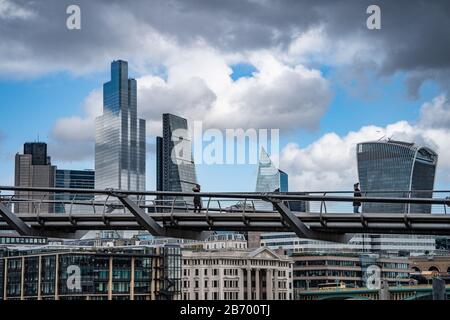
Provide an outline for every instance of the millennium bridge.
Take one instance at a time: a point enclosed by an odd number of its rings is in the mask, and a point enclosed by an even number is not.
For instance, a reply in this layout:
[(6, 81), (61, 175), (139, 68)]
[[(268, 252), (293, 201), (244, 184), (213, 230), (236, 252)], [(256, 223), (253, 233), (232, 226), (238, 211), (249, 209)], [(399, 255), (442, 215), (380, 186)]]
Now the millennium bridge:
[[(146, 230), (155, 236), (160, 236), (197, 239), (203, 239), (213, 231), (229, 231), (294, 232), (301, 238), (306, 238), (347, 243), (354, 233), (395, 234), (450, 235), (450, 207), (449, 190), (400, 191), (363, 192), (361, 197), (354, 198), (353, 191), (330, 191), (271, 193), (243, 192), (181, 192), (147, 191), (139, 192), (109, 189), (105, 190), (0, 186), (0, 230), (15, 230), (21, 235), (38, 235), (50, 237), (75, 238), (90, 230)], [(363, 204), (370, 203), (402, 204), (402, 213), (353, 213), (352, 204), (355, 200)], [(432, 213), (414, 213), (409, 209), (418, 204), (430, 206)], [(192, 199), (195, 195), (201, 197), (203, 206), (200, 212), (195, 212)], [(292, 203), (302, 203), (305, 210), (297, 211), (293, 208)], [(55, 212), (49, 208), (58, 206), (63, 208), (62, 212)], [(21, 206), (27, 208), (26, 212), (14, 209)], [(434, 197), (420, 197), (421, 192)]]

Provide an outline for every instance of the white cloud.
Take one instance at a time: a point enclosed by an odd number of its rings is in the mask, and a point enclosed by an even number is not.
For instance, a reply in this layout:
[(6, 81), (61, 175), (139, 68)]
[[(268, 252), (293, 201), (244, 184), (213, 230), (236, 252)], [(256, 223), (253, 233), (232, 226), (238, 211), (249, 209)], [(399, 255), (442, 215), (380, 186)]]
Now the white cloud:
[[(197, 120), (204, 120), (204, 127), (227, 128), (279, 128), (283, 130), (302, 128), (312, 129), (316, 128), (331, 99), (331, 93), (328, 82), (319, 71), (305, 68), (301, 65), (291, 67), (279, 61), (268, 52), (261, 52), (250, 55), (247, 60), (258, 68), (253, 77), (240, 79), (236, 81), (232, 80), (227, 56), (223, 56), (211, 49), (205, 48), (201, 51), (195, 48), (190, 52), (184, 52), (179, 59), (167, 59), (167, 79), (152, 75), (145, 75), (137, 78), (138, 111), (139, 116), (147, 120), (147, 133), (149, 138), (161, 134), (161, 113), (173, 113), (187, 118), (192, 121)], [(57, 121), (51, 131), (51, 137), (60, 142), (80, 143), (93, 143), (95, 136), (95, 117), (102, 113), (102, 93), (100, 89), (91, 92), (84, 102), (82, 115), (62, 118)], [(82, 152), (90, 149), (82, 147)]]
[[(350, 132), (344, 136), (340, 136), (335, 133), (327, 133), (318, 140), (303, 148), (296, 144), (290, 143), (281, 151), (281, 168), (289, 173), (291, 190), (350, 190), (357, 179), (356, 154), (355, 148), (357, 143), (367, 141), (377, 140), (384, 136), (428, 146), (434, 149), (439, 154), (437, 178), (437, 182), (444, 183), (450, 182), (450, 152), (448, 146), (450, 139), (450, 126), (435, 128), (428, 120), (437, 107), (441, 111), (441, 106), (449, 104), (445, 97), (441, 96), (423, 105), (421, 111), (421, 117), (416, 125), (402, 120), (384, 127), (366, 126), (355, 132)], [(448, 108), (444, 116), (450, 115), (450, 111)]]
[(9, 0), (0, 0), (0, 19), (10, 20), (13, 19), (25, 19), (34, 16), (35, 14), (34, 12), (19, 5)]
[(450, 128), (450, 104), (445, 95), (440, 95), (435, 98), (430, 102), (424, 104), (421, 109), (420, 118), (420, 125), (424, 127), (435, 128)]

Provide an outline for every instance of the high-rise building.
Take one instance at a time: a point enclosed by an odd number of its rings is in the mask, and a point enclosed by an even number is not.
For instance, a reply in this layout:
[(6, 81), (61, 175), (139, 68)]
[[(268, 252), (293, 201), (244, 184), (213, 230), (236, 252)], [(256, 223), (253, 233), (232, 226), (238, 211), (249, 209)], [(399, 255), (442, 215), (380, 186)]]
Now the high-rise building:
[[(59, 188), (82, 189), (94, 189), (95, 183), (95, 172), (92, 170), (66, 170), (56, 169), (56, 176), (55, 187)], [(77, 194), (74, 198), (73, 194), (58, 193), (54, 195), (55, 201), (62, 201), (66, 202), (77, 201), (82, 201), (87, 202), (94, 199), (94, 195), (84, 194)], [(72, 205), (69, 203), (55, 203), (55, 211), (59, 213), (70, 212), (77, 212), (92, 211), (92, 207), (81, 205)]]
[[(24, 154), (17, 153), (15, 157), (15, 186), (20, 187), (55, 187), (55, 175), (56, 167), (51, 165), (51, 160), (47, 153), (47, 144), (40, 142), (36, 143), (25, 143), (24, 148)], [(24, 200), (24, 202), (16, 203), (14, 209), (16, 213), (31, 213), (35, 212), (54, 213), (54, 205), (44, 200), (52, 200), (53, 195), (47, 193), (41, 192), (17, 191), (15, 194), (17, 198)], [(38, 203), (43, 200), (43, 203)]]
[[(360, 185), (362, 192), (371, 192), (375, 191), (378, 193), (370, 195), (380, 197), (399, 197), (432, 198), (432, 192), (413, 192), (416, 190), (433, 190), (438, 156), (433, 150), (410, 143), (398, 141), (390, 140), (386, 141), (366, 142), (357, 144), (357, 152), (358, 172)], [(431, 205), (425, 204), (410, 204), (368, 203), (362, 203), (362, 212), (383, 213), (431, 213)], [(379, 193), (379, 191), (388, 191), (385, 193)]]
[[(157, 180), (156, 185), (158, 191), (168, 191), (191, 192), (193, 187), (197, 184), (197, 177), (192, 152), (192, 144), (188, 129), (188, 124), (187, 119), (171, 114), (166, 113), (162, 115), (163, 125), (163, 136), (156, 139), (156, 163), (157, 167), (156, 170)], [(184, 201), (192, 201), (192, 199), (185, 198)]]
[(258, 166), (258, 170), (256, 186), (256, 192), (272, 192), (276, 191), (283, 192), (288, 192), (288, 175), (284, 172), (275, 167), (269, 156), (263, 147), (261, 149)]
[(47, 155), (47, 144), (43, 142), (28, 142), (24, 144), (24, 154), (27, 154), (32, 155), (32, 165), (46, 165), (50, 163), (50, 159)]
[[(277, 168), (273, 163), (265, 149), (261, 148), (259, 160), (256, 187), (256, 192), (289, 192), (288, 181), (288, 174)], [(307, 211), (307, 202), (303, 201), (284, 201), (284, 204), (291, 209), (289, 210), (303, 212)], [(250, 248), (260, 247), (260, 240), (262, 233), (258, 232), (248, 232), (247, 236)], [(260, 210), (274, 210), (273, 206), (269, 203), (263, 202), (255, 202), (255, 209)]]
[(116, 189), (138, 191), (145, 190), (146, 169), (145, 164), (146, 140), (146, 121), (137, 118), (137, 102), (136, 79), (128, 79), (128, 65), (126, 61), (117, 60), (111, 63), (111, 80), (103, 85), (103, 115), (96, 118), (95, 170), (95, 189), (101, 189), (112, 188)]

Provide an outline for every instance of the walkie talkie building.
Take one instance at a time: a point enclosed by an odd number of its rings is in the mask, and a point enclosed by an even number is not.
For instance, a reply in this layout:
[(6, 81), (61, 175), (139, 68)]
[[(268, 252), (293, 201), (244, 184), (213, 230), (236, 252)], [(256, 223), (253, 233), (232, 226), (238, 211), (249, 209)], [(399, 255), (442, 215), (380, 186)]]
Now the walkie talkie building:
[[(401, 197), (432, 198), (432, 192), (413, 192), (421, 190), (433, 190), (438, 156), (434, 151), (429, 148), (416, 145), (417, 144), (391, 140), (386, 141), (382, 141), (359, 143), (357, 146), (357, 158), (359, 179), (362, 192), (377, 192), (368, 195), (380, 197)], [(431, 213), (431, 205), (423, 204), (412, 204), (362, 203), (362, 212), (383, 213)], [(380, 191), (386, 191), (386, 193), (380, 193)]]
[(103, 115), (96, 118), (95, 170), (95, 189), (112, 188), (116, 189), (138, 191), (145, 190), (146, 169), (145, 164), (146, 141), (145, 132), (145, 120), (137, 118), (137, 103), (136, 80), (128, 78), (128, 65), (126, 61), (117, 60), (111, 63), (111, 80), (103, 85)]

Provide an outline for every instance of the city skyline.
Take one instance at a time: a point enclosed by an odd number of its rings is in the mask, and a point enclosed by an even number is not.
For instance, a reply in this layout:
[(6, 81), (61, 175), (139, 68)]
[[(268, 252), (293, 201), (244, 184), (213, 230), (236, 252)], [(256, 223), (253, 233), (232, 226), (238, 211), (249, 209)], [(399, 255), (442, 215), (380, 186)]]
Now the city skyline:
[[(80, 31), (71, 31), (57, 25), (36, 21), (53, 21), (53, 16), (65, 11), (65, 1), (38, 4), (24, 0), (11, 6), (11, 24), (5, 24), (6, 31), (13, 25), (23, 38), (3, 37), (3, 42), (13, 53), (3, 56), (0, 72), (0, 91), (3, 106), (8, 106), (9, 121), (0, 128), (0, 184), (9, 185), (13, 183), (13, 166), (11, 159), (25, 141), (33, 141), (38, 135), (48, 143), (55, 165), (70, 169), (94, 168), (94, 120), (102, 111), (101, 84), (109, 79), (106, 67), (112, 60), (121, 59), (129, 61), (129, 73), (137, 82), (139, 116), (147, 121), (148, 167), (146, 189), (156, 190), (155, 180), (154, 138), (161, 128), (159, 119), (162, 113), (169, 112), (193, 120), (203, 120), (208, 127), (222, 129), (230, 127), (251, 128), (280, 128), (280, 167), (289, 173), (291, 190), (320, 190), (332, 184), (337, 189), (350, 189), (356, 179), (356, 161), (352, 156), (358, 142), (376, 140), (384, 136), (429, 146), (440, 154), (441, 160), (438, 167), (436, 188), (445, 189), (450, 181), (450, 154), (445, 148), (450, 136), (448, 118), (450, 107), (448, 100), (446, 46), (437, 50), (429, 50), (430, 44), (418, 37), (425, 34), (424, 39), (445, 38), (449, 28), (441, 14), (447, 10), (445, 2), (423, 10), (423, 4), (402, 7), (400, 3), (381, 1), (380, 6), (387, 12), (381, 30), (370, 30), (365, 27), (367, 5), (351, 0), (352, 5), (318, 4), (313, 9), (301, 1), (295, 4), (279, 3), (275, 12), (257, 2), (246, 2), (246, 19), (251, 27), (247, 28), (230, 17), (243, 15), (236, 7), (224, 3), (223, 9), (227, 14), (218, 16), (212, 4), (203, 15), (194, 3), (188, 2), (182, 5), (192, 9), (169, 8), (156, 0), (153, 11), (120, 5), (116, 7), (80, 0), (86, 21)], [(248, 165), (199, 165), (197, 169), (198, 179), (206, 191), (253, 191), (255, 186), (256, 167)], [(123, 28), (109, 23), (108, 17), (127, 22)], [(182, 16), (193, 28), (180, 28), (178, 22)], [(352, 18), (344, 22), (338, 14), (346, 9)], [(227, 34), (217, 26), (222, 24), (233, 26)], [(161, 22), (156, 12), (166, 15), (167, 25)], [(109, 30), (112, 39), (107, 39), (99, 30)], [(236, 182), (226, 181), (231, 176), (243, 178)], [(34, 31), (39, 32), (39, 36), (27, 38)], [(303, 12), (294, 19), (292, 12)], [(212, 29), (200, 27), (201, 23), (209, 25)], [(409, 25), (413, 18), (418, 20), (417, 24)], [(259, 18), (274, 16), (270, 21)], [(428, 26), (418, 31), (419, 26)]]

